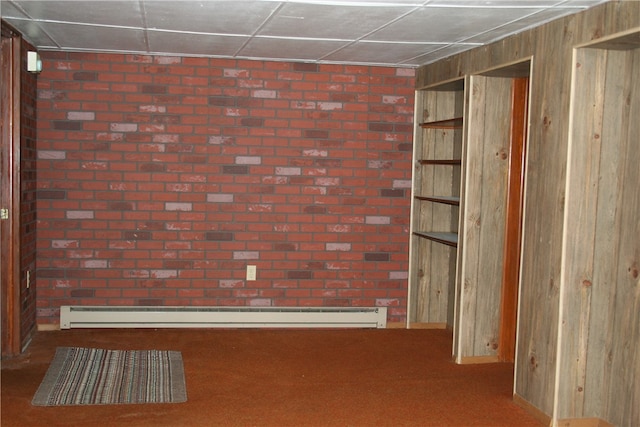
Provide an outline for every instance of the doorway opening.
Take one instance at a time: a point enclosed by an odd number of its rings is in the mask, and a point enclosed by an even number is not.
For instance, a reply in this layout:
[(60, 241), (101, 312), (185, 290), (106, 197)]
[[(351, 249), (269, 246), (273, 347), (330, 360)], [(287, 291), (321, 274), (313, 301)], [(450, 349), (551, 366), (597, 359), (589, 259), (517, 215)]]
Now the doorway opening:
[(519, 287), (524, 191), (524, 185), (528, 128), (528, 107), (529, 97), (531, 60), (495, 70), (482, 75), (492, 78), (501, 79), (510, 85), (509, 132), (508, 169), (506, 184), (506, 206), (504, 218), (504, 236), (500, 301), (500, 311), (497, 350), (498, 360), (506, 362), (514, 362), (516, 349), (518, 295)]

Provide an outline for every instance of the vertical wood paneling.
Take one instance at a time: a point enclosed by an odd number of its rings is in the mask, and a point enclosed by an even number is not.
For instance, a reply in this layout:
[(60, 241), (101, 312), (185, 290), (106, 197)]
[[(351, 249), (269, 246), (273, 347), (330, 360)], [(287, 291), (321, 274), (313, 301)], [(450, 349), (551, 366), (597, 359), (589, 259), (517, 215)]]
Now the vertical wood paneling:
[(539, 29), (533, 60), (531, 87), (531, 118), (525, 191), (526, 195), (521, 280), (521, 298), (516, 359), (517, 367), (515, 392), (532, 400), (533, 405), (551, 413), (554, 403), (559, 310), (559, 303), (562, 238), (565, 191), (566, 140), (568, 132), (568, 113), (571, 61), (570, 51), (564, 49), (573, 43), (572, 34), (566, 27), (570, 22), (560, 20), (553, 22)]
[(472, 76), (469, 115), (467, 122), (469, 131), (466, 163), (465, 206), (463, 224), (465, 248), (462, 255), (462, 278), (463, 282), (460, 301), (459, 326), (455, 333), (458, 346), (455, 350), (458, 362), (467, 357), (497, 356), (503, 252), (509, 144), (511, 79), (501, 78)]
[[(620, 56), (602, 49), (577, 49), (580, 74), (576, 70), (576, 91), (574, 106), (574, 128), (589, 127), (581, 115), (580, 107), (597, 109), (599, 116), (595, 122), (600, 125), (590, 136), (590, 145), (599, 148), (599, 169), (593, 183), (598, 196), (594, 201), (593, 258), (585, 261), (593, 270), (590, 286), (592, 293), (589, 323), (580, 327), (588, 332), (587, 340), (583, 339), (585, 345), (580, 348), (584, 366), (583, 393), (576, 393), (582, 407), (567, 405), (577, 398), (569, 394), (565, 397), (568, 413), (572, 416), (600, 415), (607, 403), (610, 388), (611, 364), (610, 356), (614, 353), (612, 342), (617, 328), (614, 329), (615, 298), (618, 284), (616, 267), (619, 256), (617, 249), (620, 235), (611, 231), (619, 228), (621, 210), (616, 207), (620, 205), (620, 169), (623, 165), (624, 146), (605, 134), (621, 131), (623, 116), (611, 110), (611, 101), (617, 104), (623, 94), (606, 83), (612, 66), (625, 66), (619, 61)], [(572, 137), (571, 141), (575, 146), (571, 154), (588, 149), (580, 138)], [(583, 242), (591, 230), (583, 230)], [(569, 357), (570, 353), (564, 344), (564, 352)], [(576, 173), (571, 176), (572, 181), (580, 175)], [(567, 271), (572, 266), (567, 259)], [(558, 401), (564, 403), (561, 394)], [(573, 408), (582, 410), (570, 412)], [(626, 120), (628, 129), (628, 111)], [(614, 94), (618, 101), (612, 99)], [(583, 75), (586, 79), (579, 79)]]
[[(448, 246), (428, 241), (426, 244), (430, 247), (430, 255), (426, 260), (429, 264), (429, 268), (424, 271), (430, 282), (425, 293), (428, 322), (447, 323), (449, 305), (448, 301), (449, 289), (452, 285), (455, 272), (455, 250)], [(425, 129), (425, 140), (423, 144), (429, 145), (428, 159), (453, 159), (455, 130), (447, 129)], [(458, 193), (453, 184), (453, 176), (459, 173), (459, 168), (452, 166), (435, 165), (422, 167), (430, 170), (431, 183), (424, 183), (428, 194), (444, 196)], [(431, 109), (427, 113), (426, 121), (443, 120), (455, 116), (456, 105), (457, 99), (455, 93), (434, 91), (433, 98), (434, 104), (430, 105)], [(429, 224), (425, 230), (448, 232), (456, 230), (451, 230), (451, 222), (452, 210), (451, 206), (434, 203), (424, 203), (430, 212)]]
[[(607, 76), (621, 76), (607, 79), (607, 95), (605, 99), (605, 118), (619, 117), (619, 122), (610, 123), (603, 134), (603, 144), (609, 145), (607, 141), (618, 144), (619, 166), (617, 179), (601, 191), (613, 191), (618, 195), (615, 206), (602, 206), (606, 209), (619, 211), (613, 224), (604, 223), (596, 240), (597, 245), (599, 234), (611, 234), (615, 235), (613, 250), (616, 256), (611, 259), (596, 257), (598, 267), (608, 270), (612, 269), (616, 284), (609, 297), (614, 300), (613, 310), (607, 313), (612, 319), (607, 330), (611, 343), (607, 357), (611, 361), (610, 372), (605, 371), (604, 383), (608, 384), (604, 417), (617, 425), (640, 425), (640, 386), (637, 381), (640, 376), (640, 193), (640, 154), (639, 150), (640, 128), (638, 121), (640, 114), (640, 43), (635, 50), (610, 52)], [(602, 354), (601, 349), (595, 345), (589, 348), (589, 357)], [(597, 331), (603, 327), (599, 320), (591, 325)], [(601, 337), (606, 332), (598, 332)]]
[[(601, 151), (581, 154), (587, 163), (577, 164), (567, 171), (570, 111), (573, 107), (570, 91), (574, 48), (640, 29), (640, 2), (611, 1), (508, 38), (420, 68), (415, 79), (419, 88), (457, 77), (478, 74), (488, 69), (531, 58), (532, 68), (530, 83), (530, 120), (526, 169), (518, 325), (514, 393), (544, 413), (558, 417), (597, 417), (617, 425), (639, 425), (637, 410), (632, 403), (640, 401), (638, 357), (639, 336), (638, 227), (638, 126), (638, 67), (637, 50), (627, 50), (624, 64), (608, 58), (604, 70), (604, 111), (579, 118), (584, 138), (573, 143), (585, 146), (598, 126), (598, 114), (602, 114)], [(565, 193), (568, 177), (582, 185), (577, 194), (588, 194), (590, 199), (571, 202), (575, 212), (565, 205)], [(465, 245), (474, 245), (474, 236), (465, 230)], [(622, 129), (626, 134), (604, 136), (613, 128)], [(463, 210), (465, 225), (473, 211), (471, 206)], [(464, 310), (466, 293), (458, 302), (457, 310)], [(470, 142), (467, 153), (472, 157), (474, 148)], [(572, 220), (585, 225), (587, 230), (573, 224)], [(629, 123), (615, 122), (629, 116)], [(611, 140), (617, 140), (620, 145), (614, 149)], [(590, 394), (597, 387), (601, 392)]]
[(636, 351), (624, 351), (632, 345), (638, 346), (638, 296), (633, 279), (625, 285), (625, 273), (633, 272), (633, 265), (637, 264), (640, 209), (638, 202), (638, 156), (637, 152), (638, 130), (632, 110), (638, 111), (640, 100), (637, 90), (639, 40), (637, 49), (613, 50), (600, 47), (577, 49), (576, 54), (572, 108), (572, 130), (569, 148), (571, 154), (567, 190), (567, 218), (565, 224), (565, 272), (563, 293), (562, 330), (559, 372), (564, 373), (558, 392), (558, 418), (601, 417), (619, 425), (634, 425), (640, 423), (635, 407), (638, 393), (633, 378), (637, 378)]
[[(412, 173), (411, 210), (410, 215), (411, 221), (415, 221), (420, 222), (420, 201), (416, 200), (414, 196), (420, 191), (420, 187), (418, 183), (422, 182), (422, 171), (416, 159), (422, 158), (422, 151), (423, 145), (416, 142), (421, 141), (423, 131), (420, 127), (415, 125), (423, 120), (423, 112), (425, 108), (426, 99), (422, 91), (415, 92), (414, 128), (412, 162)], [(417, 322), (418, 317), (418, 297), (419, 291), (422, 287), (420, 284), (423, 276), (420, 263), (423, 249), (420, 238), (410, 234), (409, 251), (409, 271), (407, 299), (407, 326), (410, 327), (412, 323)]]
[(473, 355), (497, 355), (499, 326), (500, 298), (502, 283), (504, 232), (508, 170), (509, 135), (511, 114), (511, 79), (487, 77), (487, 95), (490, 100), (483, 126), (484, 132), (483, 180), (481, 184), (482, 189), (481, 222), (481, 248), (478, 261), (478, 296), (475, 323), (476, 334), (473, 349)]
[[(461, 283), (456, 324), (457, 328), (454, 332), (454, 355), (459, 363), (462, 357), (471, 356), (474, 339), (474, 328), (469, 326), (476, 317), (476, 304), (478, 289), (477, 265), (475, 261), (479, 255), (480, 245), (480, 226), (483, 219), (480, 212), (482, 193), (480, 183), (482, 179), (482, 160), (484, 151), (481, 136), (472, 131), (467, 134), (467, 148), (465, 160), (465, 188), (464, 211), (461, 217), (461, 231), (464, 241), (464, 245), (461, 257)], [(466, 119), (467, 130), (474, 129), (476, 123), (484, 122), (486, 87), (486, 83), (484, 79), (472, 76), (469, 81), (469, 112)]]
[[(560, 383), (559, 395), (564, 396), (563, 407), (559, 407), (559, 413), (564, 414), (563, 418), (571, 418), (583, 412), (585, 379), (586, 374), (588, 330), (594, 275), (593, 266), (595, 246), (594, 242), (596, 224), (598, 196), (598, 183), (601, 161), (601, 148), (604, 104), (603, 99), (604, 67), (605, 57), (587, 54), (581, 49), (576, 56), (574, 89), (575, 91), (573, 109), (574, 120), (569, 150), (571, 151), (568, 173), (571, 177), (567, 186), (567, 219), (565, 225), (565, 264), (563, 298), (580, 307), (579, 311), (569, 308), (563, 310), (562, 337), (563, 352), (559, 362), (559, 370), (566, 373), (566, 380)], [(584, 244), (575, 245), (571, 236), (585, 235)], [(573, 392), (581, 389), (580, 393)]]

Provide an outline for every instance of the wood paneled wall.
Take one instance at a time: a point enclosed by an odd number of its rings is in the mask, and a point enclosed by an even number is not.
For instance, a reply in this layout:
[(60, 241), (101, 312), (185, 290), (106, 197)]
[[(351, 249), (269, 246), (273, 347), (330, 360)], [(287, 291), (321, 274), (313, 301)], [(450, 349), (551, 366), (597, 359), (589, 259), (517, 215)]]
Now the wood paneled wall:
[(461, 278), (458, 284), (459, 306), (454, 354), (458, 363), (469, 357), (497, 356), (499, 338), (500, 308), (502, 281), (504, 234), (508, 177), (511, 106), (511, 79), (474, 76), (470, 80), (470, 106), (467, 121), (468, 136), (465, 164), (465, 208), (461, 220), (462, 247)]
[[(602, 89), (596, 99), (605, 103), (602, 112), (575, 113), (572, 127), (571, 113), (579, 104), (588, 105), (585, 78), (577, 85), (573, 99), (571, 92), (574, 67), (574, 48), (640, 30), (640, 1), (612, 1), (488, 45), (421, 67), (417, 75), (417, 89), (458, 77), (481, 74), (486, 70), (529, 59), (532, 63), (529, 135), (527, 153), (518, 335), (514, 393), (554, 421), (590, 417), (600, 418), (616, 425), (639, 425), (640, 416), (633, 403), (639, 400), (638, 369), (640, 286), (638, 272), (640, 263), (638, 187), (638, 121), (619, 122), (625, 117), (638, 117), (638, 85), (639, 65), (637, 49), (629, 49), (624, 53), (576, 53), (582, 62), (595, 62), (592, 73), (609, 79), (617, 92)], [(602, 122), (603, 130), (583, 128), (584, 138), (574, 131), (584, 126), (598, 126)], [(593, 132), (600, 133), (600, 148), (592, 147)], [(493, 297), (489, 294), (477, 295), (475, 309), (485, 303), (477, 299)]]
[(622, 43), (611, 50), (606, 43), (576, 49), (569, 147), (563, 278), (560, 371), (567, 374), (559, 384), (559, 416), (565, 418), (585, 416), (600, 416), (619, 425), (640, 425), (640, 386), (640, 279), (640, 155), (638, 144), (640, 137), (640, 30), (629, 37), (620, 37), (618, 41), (628, 39), (630, 44)]

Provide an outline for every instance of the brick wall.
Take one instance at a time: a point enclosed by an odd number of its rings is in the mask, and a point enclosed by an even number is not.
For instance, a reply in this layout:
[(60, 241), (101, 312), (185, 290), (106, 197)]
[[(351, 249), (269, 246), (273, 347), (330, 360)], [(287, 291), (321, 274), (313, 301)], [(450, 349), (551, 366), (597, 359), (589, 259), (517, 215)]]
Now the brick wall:
[[(414, 73), (412, 69), (197, 58), (73, 53), (43, 53), (44, 69), (38, 79), (38, 323), (57, 323), (60, 304), (126, 305), (379, 306), (389, 306), (389, 321), (404, 321), (407, 290), (408, 231), (410, 196)], [(257, 281), (245, 281), (246, 265), (257, 265)]]

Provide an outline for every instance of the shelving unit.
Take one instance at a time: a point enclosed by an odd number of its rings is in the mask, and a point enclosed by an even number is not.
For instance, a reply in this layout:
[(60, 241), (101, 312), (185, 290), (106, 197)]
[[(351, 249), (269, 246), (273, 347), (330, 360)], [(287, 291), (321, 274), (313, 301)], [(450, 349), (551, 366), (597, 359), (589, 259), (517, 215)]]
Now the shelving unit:
[(452, 327), (457, 258), (460, 242), (458, 237), (463, 163), (463, 137), (465, 102), (464, 80), (462, 79), (416, 91), (416, 128), (414, 138), (414, 169), (412, 199), (408, 321), (410, 326), (441, 328)]

